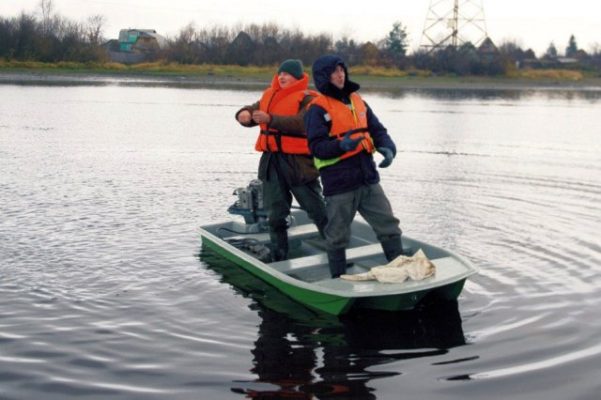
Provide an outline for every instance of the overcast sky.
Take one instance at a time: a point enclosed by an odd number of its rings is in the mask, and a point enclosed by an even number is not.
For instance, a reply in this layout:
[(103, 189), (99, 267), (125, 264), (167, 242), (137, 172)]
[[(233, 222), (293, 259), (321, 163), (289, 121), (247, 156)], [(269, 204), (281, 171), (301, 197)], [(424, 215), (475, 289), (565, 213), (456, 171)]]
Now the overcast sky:
[[(324, 33), (330, 34), (336, 39), (344, 36), (361, 42), (379, 40), (385, 37), (395, 21), (400, 21), (407, 27), (411, 49), (418, 48), (431, 0), (412, 0), (398, 1), (382, 0), (358, 1), (354, 0), (340, 1), (308, 0), (297, 1), (283, 0), (100, 0), (52, 0), (55, 12), (70, 19), (83, 22), (90, 16), (100, 14), (106, 17), (104, 35), (108, 38), (116, 38), (120, 28), (137, 28), (156, 29), (158, 33), (173, 37), (188, 23), (194, 23), (198, 27), (220, 25), (230, 27), (241, 24), (274, 22), (283, 28), (298, 29), (307, 34)], [(594, 46), (601, 46), (601, 0), (482, 0), (488, 34), (497, 43), (510, 39), (516, 41), (524, 48), (532, 48), (538, 55), (542, 55), (552, 40), (561, 53), (565, 48), (571, 34), (575, 35), (579, 47), (589, 51)], [(39, 11), (40, 0), (0, 0), (0, 17), (14, 17), (22, 11), (30, 13)], [(467, 0), (472, 3), (480, 3), (480, 0)]]

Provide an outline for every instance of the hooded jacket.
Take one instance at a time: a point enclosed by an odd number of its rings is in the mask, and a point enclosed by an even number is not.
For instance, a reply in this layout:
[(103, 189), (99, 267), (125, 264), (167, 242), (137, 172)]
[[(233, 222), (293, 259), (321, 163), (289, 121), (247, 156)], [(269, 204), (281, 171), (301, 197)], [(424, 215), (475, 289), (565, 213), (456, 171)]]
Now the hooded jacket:
[[(320, 169), (320, 173), (325, 197), (354, 190), (363, 185), (376, 184), (380, 179), (372, 154), (362, 151), (351, 157), (343, 159), (332, 165)], [(349, 80), (347, 67), (339, 56), (333, 55), (326, 55), (317, 59), (313, 65), (313, 75), (314, 83), (319, 92), (323, 95), (345, 104), (351, 104), (350, 95), (360, 88), (358, 84)], [(339, 147), (339, 140), (329, 135), (332, 126), (325, 109), (316, 104), (312, 104), (304, 117), (305, 125), (310, 149), (314, 157), (321, 159), (330, 159), (340, 157), (346, 152)], [(365, 103), (367, 118), (367, 127), (376, 148), (386, 147), (396, 154), (396, 146), (388, 134), (386, 128), (382, 125), (369, 106)], [(330, 77), (339, 64), (345, 69), (345, 80), (344, 87), (340, 89), (330, 83)]]

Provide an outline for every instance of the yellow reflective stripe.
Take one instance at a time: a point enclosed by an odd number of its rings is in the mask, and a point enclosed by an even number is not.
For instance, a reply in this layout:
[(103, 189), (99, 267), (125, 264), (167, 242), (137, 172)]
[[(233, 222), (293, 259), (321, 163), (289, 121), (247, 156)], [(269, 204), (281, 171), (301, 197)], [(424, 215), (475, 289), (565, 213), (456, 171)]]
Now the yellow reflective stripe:
[(315, 166), (318, 170), (325, 167), (336, 164), (340, 159), (339, 157), (328, 159), (321, 159), (314, 157), (313, 161)]
[(351, 110), (356, 126), (358, 123), (358, 118), (356, 112), (356, 110), (351, 96), (350, 101), (350, 110)]

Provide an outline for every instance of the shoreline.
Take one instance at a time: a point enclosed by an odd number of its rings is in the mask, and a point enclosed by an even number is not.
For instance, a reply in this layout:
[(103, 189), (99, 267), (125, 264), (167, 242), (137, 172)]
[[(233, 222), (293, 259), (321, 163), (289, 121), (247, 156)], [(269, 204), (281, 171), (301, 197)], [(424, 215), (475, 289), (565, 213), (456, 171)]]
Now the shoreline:
[[(84, 70), (80, 71), (68, 71), (41, 69), (20, 69), (0, 68), (0, 85), (80, 86), (105, 86), (109, 85), (132, 86), (156, 86), (190, 88), (217, 88), (247, 90), (252, 89), (260, 90), (271, 81), (271, 75), (263, 73), (246, 74), (184, 73), (161, 72), (101, 71)], [(601, 91), (601, 78), (584, 78), (580, 80), (554, 79), (527, 79), (521, 78), (468, 76), (464, 77), (439, 76), (429, 77), (408, 76), (400, 77), (388, 77), (354, 74), (351, 79), (358, 82), (363, 90), (391, 92), (407, 90), (496, 90), (529, 91), (533, 90), (552, 91)]]

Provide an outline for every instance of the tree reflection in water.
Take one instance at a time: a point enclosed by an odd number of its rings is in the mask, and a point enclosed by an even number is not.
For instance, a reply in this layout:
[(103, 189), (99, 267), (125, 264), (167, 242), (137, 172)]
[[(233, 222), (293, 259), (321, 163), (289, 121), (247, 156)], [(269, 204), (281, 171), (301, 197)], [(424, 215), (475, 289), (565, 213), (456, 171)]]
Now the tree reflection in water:
[[(253, 367), (250, 371), (258, 377), (253, 381), (236, 381), (231, 390), (249, 398), (264, 399), (288, 398), (293, 399), (327, 399), (352, 397), (366, 399), (375, 399), (374, 389), (369, 386), (370, 380), (403, 374), (394, 361), (443, 355), (451, 348), (465, 344), (457, 302), (420, 304), (415, 310), (399, 312), (378, 312), (367, 310), (337, 317), (313, 311), (292, 300), (271, 286), (211, 251), (203, 248), (199, 256), (205, 266), (219, 274), (222, 282), (229, 283), (236, 292), (253, 300), (250, 307), (258, 312), (261, 319), (257, 339), (251, 352), (253, 356)], [(389, 371), (382, 367), (392, 363)], [(379, 366), (375, 372), (373, 366)]]

